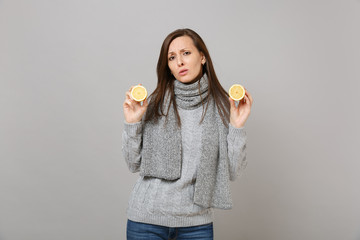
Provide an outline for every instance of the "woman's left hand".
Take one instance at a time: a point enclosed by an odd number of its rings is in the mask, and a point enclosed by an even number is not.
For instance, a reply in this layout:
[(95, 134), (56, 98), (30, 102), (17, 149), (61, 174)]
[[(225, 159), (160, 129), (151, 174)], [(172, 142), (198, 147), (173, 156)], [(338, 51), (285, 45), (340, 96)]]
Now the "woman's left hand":
[(229, 97), (230, 105), (230, 123), (233, 127), (238, 128), (244, 127), (245, 123), (248, 118), (250, 114), (251, 108), (253, 101), (251, 94), (245, 89), (245, 95), (243, 99), (239, 101), (239, 102), (238, 106), (235, 105), (235, 101)]

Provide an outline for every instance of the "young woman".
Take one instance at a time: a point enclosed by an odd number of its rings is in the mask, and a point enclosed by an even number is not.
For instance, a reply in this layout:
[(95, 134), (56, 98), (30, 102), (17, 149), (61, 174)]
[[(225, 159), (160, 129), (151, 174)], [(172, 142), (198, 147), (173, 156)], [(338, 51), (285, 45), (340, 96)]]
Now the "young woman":
[(191, 29), (179, 29), (169, 34), (165, 39), (161, 48), (157, 66), (158, 83), (156, 89), (142, 104), (133, 100), (130, 94), (131, 88), (126, 93), (126, 99), (123, 105), (125, 120), (123, 136), (123, 154), (130, 172), (140, 172), (140, 176), (133, 189), (128, 205), (127, 239), (213, 239), (213, 208), (230, 209), (232, 205), (229, 182), (234, 180), (246, 166), (246, 134), (244, 126), (249, 116), (253, 99), (247, 90), (244, 99), (237, 104), (230, 98), (217, 79), (209, 53), (201, 37)]

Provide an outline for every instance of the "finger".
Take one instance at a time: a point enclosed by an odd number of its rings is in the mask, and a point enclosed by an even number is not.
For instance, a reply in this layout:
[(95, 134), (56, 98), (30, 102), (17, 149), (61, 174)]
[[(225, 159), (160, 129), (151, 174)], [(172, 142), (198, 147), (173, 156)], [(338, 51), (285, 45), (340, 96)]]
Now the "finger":
[(246, 100), (247, 98), (246, 103), (251, 109), (252, 103), (248, 96), (246, 96)]
[(247, 95), (245, 95), (243, 101), (244, 104), (250, 104), (250, 103), (249, 99)]
[(252, 105), (252, 101), (249, 97), (248, 95), (247, 98), (248, 99), (247, 102), (249, 102), (250, 107)]
[(239, 101), (238, 108), (239, 106), (239, 108), (245, 104), (246, 104), (246, 95), (244, 95), (244, 97), (240, 100)]
[(128, 90), (127, 92), (126, 90), (126, 98), (127, 100), (129, 96), (131, 100), (131, 98), (130, 95), (133, 87), (132, 85)]
[(133, 109), (129, 103), (126, 102), (124, 102), (123, 106), (125, 112), (125, 110), (129, 110), (133, 111)]
[(247, 102), (251, 107), (252, 103), (252, 99), (250, 99), (250, 98), (247, 94), (246, 96)]
[(253, 99), (250, 93), (246, 90), (246, 95), (247, 95), (249, 99), (251, 104), (253, 103)]
[(131, 109), (134, 109), (134, 106), (131, 100), (125, 100), (124, 105), (125, 106)]
[(127, 91), (126, 94), (126, 100), (130, 100), (134, 101), (131, 96), (131, 95), (130, 91)]
[(235, 109), (236, 108), (235, 103), (235, 101), (230, 97), (229, 96), (230, 105), (231, 109)]
[(147, 98), (143, 101), (143, 105), (146, 109), (148, 105), (148, 99)]

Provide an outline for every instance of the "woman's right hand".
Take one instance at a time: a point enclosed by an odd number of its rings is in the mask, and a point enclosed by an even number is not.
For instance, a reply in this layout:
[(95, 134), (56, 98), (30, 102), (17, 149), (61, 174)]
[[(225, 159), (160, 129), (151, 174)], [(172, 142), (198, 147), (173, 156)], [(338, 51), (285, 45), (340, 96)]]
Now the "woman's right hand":
[(123, 110), (125, 118), (126, 123), (133, 123), (140, 122), (147, 109), (148, 103), (147, 99), (143, 100), (143, 104), (132, 99), (131, 94), (130, 94), (133, 87), (133, 85), (126, 93), (126, 98), (123, 105)]

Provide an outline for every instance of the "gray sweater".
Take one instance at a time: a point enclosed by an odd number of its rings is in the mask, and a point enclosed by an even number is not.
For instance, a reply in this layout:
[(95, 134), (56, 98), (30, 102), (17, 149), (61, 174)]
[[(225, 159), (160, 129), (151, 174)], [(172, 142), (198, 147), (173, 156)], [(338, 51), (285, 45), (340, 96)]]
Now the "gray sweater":
[[(200, 151), (202, 126), (199, 122), (201, 118), (202, 110), (201, 106), (197, 108), (189, 110), (178, 108), (179, 114), (181, 119), (182, 153), (182, 166), (180, 179), (172, 181), (149, 177), (141, 177), (137, 180), (130, 197), (127, 212), (129, 220), (171, 227), (179, 227), (200, 225), (212, 222), (214, 217), (212, 208), (204, 208), (193, 203), (193, 199), (197, 168), (200, 160)], [(246, 157), (246, 133), (244, 128), (235, 128), (229, 125), (229, 133), (227, 137), (230, 176), (239, 176), (247, 164)], [(142, 122), (131, 124), (125, 123), (123, 135), (123, 154), (128, 167), (131, 172), (138, 172), (140, 168), (141, 156)]]

